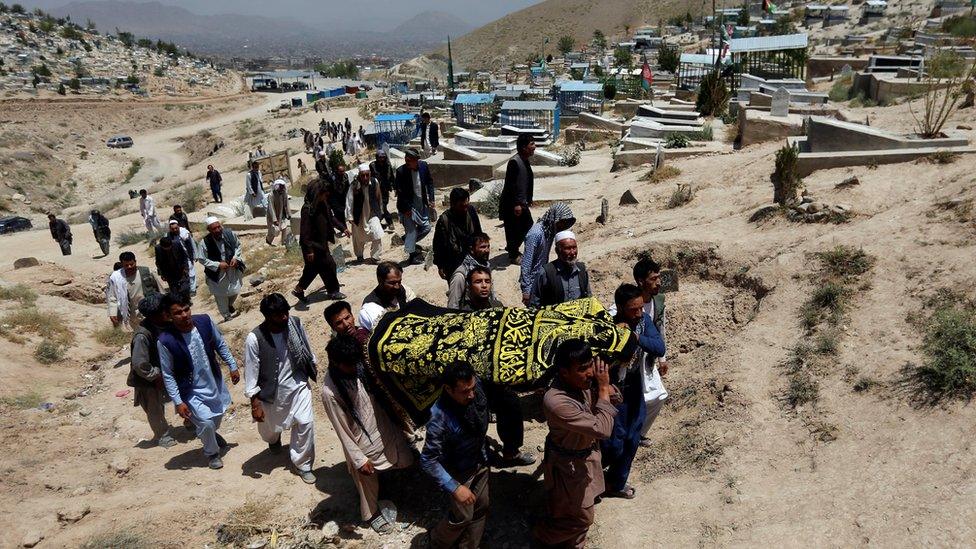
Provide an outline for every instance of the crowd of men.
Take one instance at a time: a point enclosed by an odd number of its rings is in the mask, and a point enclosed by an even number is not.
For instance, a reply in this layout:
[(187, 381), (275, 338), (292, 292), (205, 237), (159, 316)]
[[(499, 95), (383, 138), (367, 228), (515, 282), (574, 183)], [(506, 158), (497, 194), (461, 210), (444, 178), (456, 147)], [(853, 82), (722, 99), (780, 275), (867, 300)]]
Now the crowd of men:
[[(333, 141), (354, 133), (347, 118), (344, 125), (324, 123), (317, 135), (306, 132), (318, 175), (305, 192), (298, 243), (306, 263), (291, 295), (307, 304), (306, 291), (318, 275), (331, 302), (323, 312), (330, 329), (321, 395), (325, 411), (338, 437), (359, 498), (361, 518), (380, 534), (394, 527), (378, 504), (381, 472), (418, 465), (450, 501), (445, 518), (430, 530), (431, 547), (479, 547), (489, 511), (490, 469), (533, 465), (537, 456), (523, 450), (524, 430), (519, 394), (478, 374), (463, 360), (444, 368), (441, 396), (433, 406), (420, 451), (414, 448), (418, 433), (408, 432), (386, 407), (373, 378), (365, 373), (365, 347), (380, 318), (415, 299), (400, 264), (383, 260), (382, 234), (394, 231), (395, 218), (403, 225), (406, 264), (423, 264), (427, 251), (419, 242), (433, 231), (430, 255), (445, 288), (447, 308), (470, 312), (503, 306), (492, 286), (491, 242), (466, 189), (452, 189), (448, 209), (438, 216), (434, 213), (434, 183), (423, 156), (436, 146), (436, 131), (425, 125), (424, 151), (407, 149), (403, 166), (393, 169), (385, 150), (347, 175), (343, 165), (330, 166), (323, 135)], [(215, 216), (205, 219), (206, 235), (196, 240), (181, 208), (176, 205), (164, 231), (153, 197), (141, 190), (140, 209), (148, 233), (158, 236), (155, 246), (156, 272), (137, 264), (135, 254), (123, 251), (105, 292), (111, 323), (132, 328), (130, 387), (134, 387), (134, 404), (144, 410), (157, 445), (176, 445), (164, 408), (168, 400), (202, 444), (209, 468), (220, 469), (227, 443), (218, 431), (232, 398), (219, 363), (225, 363), (232, 385), (241, 381), (240, 369), (218, 326), (209, 315), (192, 313), (197, 263), (202, 264), (206, 283), (224, 322), (238, 315), (235, 304), (246, 268), (240, 239)], [(633, 268), (634, 282), (618, 286), (610, 312), (618, 325), (632, 330), (639, 345), (634, 361), (608, 366), (580, 339), (565, 340), (556, 350), (552, 366), (557, 372), (542, 401), (548, 427), (542, 467), (547, 495), (545, 517), (536, 522), (531, 536), (544, 547), (583, 547), (600, 498), (634, 498), (636, 490), (628, 481), (633, 460), (667, 397), (661, 378), (667, 371), (665, 344), (666, 321), (658, 264), (643, 258)], [(243, 352), (244, 389), (259, 436), (273, 452), (283, 452), (282, 432), (289, 429), (288, 456), (296, 474), (306, 483), (315, 483), (312, 387), (321, 372), (309, 335), (284, 295), (272, 292), (260, 301), (261, 322), (246, 337)], [(545, 307), (593, 295), (586, 266), (577, 259), (579, 242), (571, 229), (576, 220), (568, 204), (555, 203), (534, 220), (532, 157), (536, 144), (527, 136), (519, 136), (516, 156), (509, 162), (499, 205), (509, 262), (520, 265), (521, 306)], [(256, 161), (245, 180), (245, 203), (264, 206), (268, 222), (267, 242), (291, 246), (288, 182), (276, 179), (267, 194)], [(361, 301), (357, 315), (341, 290), (332, 248), (338, 235), (350, 236), (358, 262), (376, 264), (376, 285)], [(108, 254), (109, 221), (93, 210), (89, 220), (103, 253)], [(70, 254), (71, 228), (51, 215), (51, 236)], [(491, 457), (486, 434), (491, 414), (496, 418), (501, 452)], [(215, 202), (222, 201), (220, 175), (211, 165), (207, 174)]]

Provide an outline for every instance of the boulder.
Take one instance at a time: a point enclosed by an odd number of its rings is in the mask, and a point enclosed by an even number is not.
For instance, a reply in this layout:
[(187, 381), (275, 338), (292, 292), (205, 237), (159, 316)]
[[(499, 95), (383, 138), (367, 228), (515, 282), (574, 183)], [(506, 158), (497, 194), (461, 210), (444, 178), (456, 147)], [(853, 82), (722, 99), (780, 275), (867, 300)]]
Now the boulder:
[(14, 265), (14, 269), (28, 268), (39, 265), (38, 259), (34, 257), (26, 257), (15, 260)]
[(83, 504), (76, 504), (63, 508), (57, 512), (58, 521), (65, 523), (75, 523), (79, 521), (90, 513), (90, 506)]
[(30, 548), (34, 547), (40, 543), (44, 539), (44, 535), (38, 531), (32, 530), (26, 533), (22, 539), (21, 543), (22, 547)]
[(249, 279), (249, 283), (252, 287), (256, 287), (262, 284), (266, 281), (266, 277), (262, 275), (258, 274), (250, 277)]
[(639, 203), (636, 198), (630, 190), (626, 190), (620, 198), (619, 205), (635, 205)]
[(53, 286), (54, 285), (59, 286), (66, 286), (72, 283), (72, 279), (68, 278), (57, 278), (52, 281)]

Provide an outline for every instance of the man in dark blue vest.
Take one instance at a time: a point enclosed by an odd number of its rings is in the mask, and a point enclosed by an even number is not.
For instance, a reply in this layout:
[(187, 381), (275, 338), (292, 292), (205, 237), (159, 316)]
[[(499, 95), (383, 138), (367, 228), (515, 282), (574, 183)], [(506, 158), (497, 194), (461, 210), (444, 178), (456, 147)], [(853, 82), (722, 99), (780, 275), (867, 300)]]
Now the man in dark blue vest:
[(236, 385), (240, 379), (238, 367), (218, 328), (208, 315), (192, 315), (189, 300), (167, 295), (164, 300), (164, 307), (169, 313), (172, 327), (160, 334), (158, 342), (159, 357), (165, 387), (176, 408), (177, 414), (185, 420), (190, 420), (196, 428), (196, 433), (203, 443), (203, 449), (212, 469), (222, 468), (220, 450), (228, 445), (217, 432), (224, 414), (231, 402), (231, 396), (224, 382), (217, 360), (217, 354), (228, 365), (232, 382)]

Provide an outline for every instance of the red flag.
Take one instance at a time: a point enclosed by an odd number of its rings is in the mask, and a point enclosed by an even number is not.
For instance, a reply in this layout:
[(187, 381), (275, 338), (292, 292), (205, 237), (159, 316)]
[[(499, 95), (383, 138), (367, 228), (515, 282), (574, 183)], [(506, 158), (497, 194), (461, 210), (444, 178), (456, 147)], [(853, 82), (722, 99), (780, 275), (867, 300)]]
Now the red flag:
[(642, 69), (641, 76), (643, 81), (642, 84), (644, 88), (649, 90), (653, 82), (653, 74), (645, 57)]

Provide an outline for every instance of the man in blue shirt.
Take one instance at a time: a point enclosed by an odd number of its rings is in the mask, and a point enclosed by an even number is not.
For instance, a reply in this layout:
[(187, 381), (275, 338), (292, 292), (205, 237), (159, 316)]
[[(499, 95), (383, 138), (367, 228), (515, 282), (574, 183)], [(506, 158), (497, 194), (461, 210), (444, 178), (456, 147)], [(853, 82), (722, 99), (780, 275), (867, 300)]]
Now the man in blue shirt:
[(486, 447), (486, 436), (488, 425), (488, 407), (486, 397), (471, 365), (465, 362), (457, 362), (444, 371), (442, 395), (432, 408), (424, 448), (420, 459), (421, 467), (452, 499), (448, 516), (441, 520), (430, 533), (430, 546), (434, 549), (457, 547), (463, 549), (475, 549), (480, 546), (485, 527), (489, 503), (489, 471)]
[(208, 315), (192, 315), (189, 299), (167, 295), (164, 299), (164, 308), (170, 315), (172, 328), (160, 334), (158, 350), (164, 385), (174, 404), (179, 417), (192, 422), (201, 441), (211, 469), (219, 469), (223, 466), (219, 452), (228, 444), (217, 432), (224, 413), (232, 401), (216, 359), (217, 355), (228, 365), (232, 382), (236, 385), (240, 379), (238, 367), (218, 328)]
[(635, 496), (636, 489), (627, 483), (632, 464), (640, 443), (642, 428), (646, 419), (647, 409), (643, 390), (641, 365), (644, 361), (665, 355), (665, 345), (657, 328), (651, 318), (643, 309), (644, 303), (641, 289), (632, 284), (621, 284), (615, 292), (614, 297), (617, 312), (613, 320), (619, 325), (633, 330), (638, 338), (637, 356), (633, 362), (620, 365), (616, 375), (611, 379), (622, 395), (623, 401), (618, 405), (611, 437), (601, 442), (602, 460), (606, 489), (603, 497), (631, 499)]

